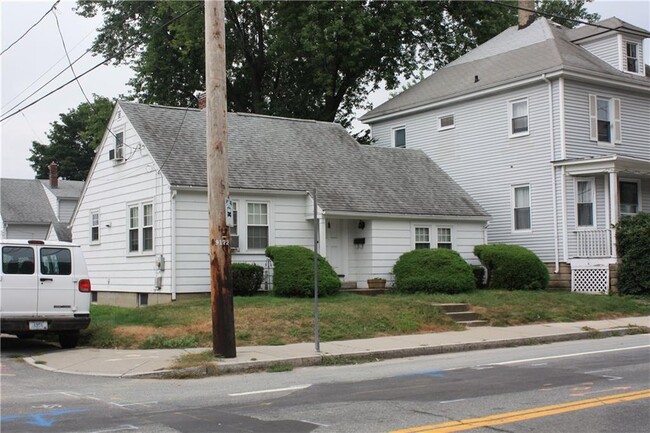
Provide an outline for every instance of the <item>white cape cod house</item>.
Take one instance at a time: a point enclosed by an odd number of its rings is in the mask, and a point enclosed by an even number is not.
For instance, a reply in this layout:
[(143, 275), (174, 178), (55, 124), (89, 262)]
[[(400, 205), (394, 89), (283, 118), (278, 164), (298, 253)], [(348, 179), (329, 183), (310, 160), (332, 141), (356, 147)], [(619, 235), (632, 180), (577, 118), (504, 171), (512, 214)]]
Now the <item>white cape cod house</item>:
[[(235, 262), (250, 262), (266, 266), (265, 248), (269, 245), (300, 245), (313, 248), (313, 189), (317, 187), (319, 253), (327, 258), (345, 283), (365, 288), (369, 277), (382, 276), (391, 279), (391, 269), (400, 254), (418, 247), (455, 249), (468, 261), (478, 263), (472, 253), (474, 245), (484, 243), (488, 213), (421, 151), (361, 146), (339, 124), (254, 115), (228, 113), (229, 189), (236, 211), (236, 225), (232, 228)], [(124, 305), (138, 305), (167, 302), (184, 295), (210, 292), (209, 268), (205, 112), (200, 110), (117, 102), (98, 150), (72, 221), (73, 241), (82, 245), (97, 302)]]
[(612, 17), (597, 24), (569, 30), (542, 17), (525, 28), (512, 27), (363, 116), (361, 120), (370, 125), (377, 146), (422, 150), (479, 202), (492, 217), (488, 230), (488, 242), (520, 244), (534, 251), (551, 268), (553, 285), (578, 291), (603, 293), (616, 283), (615, 272), (618, 256), (613, 228), (622, 217), (650, 210), (650, 81), (643, 57), (643, 44), (650, 32)]

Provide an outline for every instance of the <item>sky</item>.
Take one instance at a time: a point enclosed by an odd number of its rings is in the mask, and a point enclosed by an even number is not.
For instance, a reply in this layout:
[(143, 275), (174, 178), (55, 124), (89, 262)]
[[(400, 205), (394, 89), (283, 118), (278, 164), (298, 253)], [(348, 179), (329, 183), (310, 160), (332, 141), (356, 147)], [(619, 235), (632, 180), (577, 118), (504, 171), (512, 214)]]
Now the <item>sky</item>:
[[(2, 117), (68, 65), (65, 53), (54, 15), (50, 13), (22, 39), (0, 56), (0, 96)], [(47, 143), (46, 135), (52, 122), (59, 120), (59, 115), (77, 107), (85, 98), (78, 85), (73, 82), (66, 87), (0, 124), (0, 178), (34, 178), (34, 173), (27, 159), (30, 155), (32, 141)], [(21, 36), (51, 8), (55, 1), (21, 0), (1, 0), (0, 5), (0, 45), (3, 51)], [(90, 48), (102, 20), (98, 17), (91, 19), (76, 15), (74, 10), (76, 3), (70, 0), (61, 0), (55, 11), (70, 58), (74, 60)], [(118, 67), (107, 65), (99, 68), (79, 79), (82, 88), (91, 101), (93, 93), (111, 98), (129, 94), (130, 90), (126, 83), (133, 74), (127, 66)], [(595, 0), (587, 5), (588, 12), (597, 12), (604, 18), (615, 16), (629, 23), (650, 30), (650, 0)], [(73, 79), (72, 71), (68, 70), (20, 106), (33, 101), (48, 92)], [(73, 66), (78, 75), (100, 63), (103, 59), (89, 53)], [(389, 98), (389, 92), (380, 90), (370, 95), (370, 99), (376, 107)], [(646, 39), (644, 58), (650, 60), (650, 39)]]

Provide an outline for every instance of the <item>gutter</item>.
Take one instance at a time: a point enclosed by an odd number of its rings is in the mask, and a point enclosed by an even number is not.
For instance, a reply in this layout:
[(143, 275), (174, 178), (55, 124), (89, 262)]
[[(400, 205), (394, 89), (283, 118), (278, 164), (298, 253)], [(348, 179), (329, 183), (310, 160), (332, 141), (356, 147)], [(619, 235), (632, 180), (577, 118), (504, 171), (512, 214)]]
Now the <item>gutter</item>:
[(434, 219), (460, 221), (471, 221), (486, 222), (492, 218), (488, 215), (484, 216), (473, 216), (451, 215), (436, 215), (414, 214), (401, 214), (379, 213), (349, 212), (337, 211), (323, 211), (323, 216), (340, 217), (344, 218), (349, 217), (362, 219), (363, 218), (372, 218), (405, 219), (415, 220), (420, 219)]
[(176, 200), (177, 190), (172, 189), (170, 194), (171, 226), (171, 252), (170, 269), (171, 287), (171, 297), (172, 301), (175, 301), (177, 297), (176, 265)]
[[(557, 213), (557, 198), (555, 165), (551, 164), (551, 172), (553, 219), (554, 241), (554, 262), (555, 266), (554, 270), (554, 274), (558, 274), (559, 270), (559, 251)], [(552, 83), (546, 76), (546, 74), (542, 74), (542, 79), (548, 83), (549, 111), (550, 139), (550, 144), (551, 162), (555, 157), (554, 123), (553, 94)]]

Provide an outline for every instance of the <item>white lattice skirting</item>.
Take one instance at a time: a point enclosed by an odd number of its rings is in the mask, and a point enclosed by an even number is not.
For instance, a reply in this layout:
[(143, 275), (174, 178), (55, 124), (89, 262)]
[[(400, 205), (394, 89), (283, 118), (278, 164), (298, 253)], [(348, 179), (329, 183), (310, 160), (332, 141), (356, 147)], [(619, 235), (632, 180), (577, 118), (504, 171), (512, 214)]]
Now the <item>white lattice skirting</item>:
[(601, 294), (609, 294), (609, 269), (600, 267), (598, 268), (573, 268), (571, 272), (571, 287), (574, 292)]

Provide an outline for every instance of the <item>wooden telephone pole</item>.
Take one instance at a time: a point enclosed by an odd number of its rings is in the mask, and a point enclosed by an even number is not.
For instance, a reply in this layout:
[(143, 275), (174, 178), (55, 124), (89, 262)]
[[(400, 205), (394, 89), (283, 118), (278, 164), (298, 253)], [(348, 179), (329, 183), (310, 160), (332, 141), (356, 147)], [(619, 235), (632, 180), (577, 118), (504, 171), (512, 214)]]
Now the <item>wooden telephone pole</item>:
[(209, 218), (210, 263), (213, 351), (215, 355), (230, 358), (236, 357), (231, 264), (230, 230), (226, 223), (225, 200), (229, 197), (228, 182), (226, 83), (225, 22), (224, 0), (206, 0), (205, 5), (205, 48), (206, 70), (206, 112), (207, 174)]

